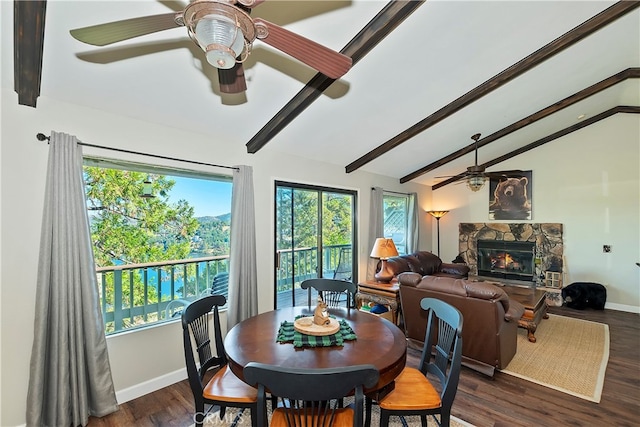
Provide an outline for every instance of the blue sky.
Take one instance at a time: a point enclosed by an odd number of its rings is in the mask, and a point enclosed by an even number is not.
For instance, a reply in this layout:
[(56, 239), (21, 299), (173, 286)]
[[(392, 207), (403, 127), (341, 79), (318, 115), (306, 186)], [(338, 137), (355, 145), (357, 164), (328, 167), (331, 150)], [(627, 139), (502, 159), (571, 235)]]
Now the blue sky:
[(194, 208), (194, 217), (211, 216), (216, 216), (229, 213), (231, 209), (231, 194), (232, 186), (231, 182), (225, 182), (206, 180), (202, 180), (172, 176), (176, 183), (170, 193), (170, 201), (175, 202), (181, 199), (187, 200)]

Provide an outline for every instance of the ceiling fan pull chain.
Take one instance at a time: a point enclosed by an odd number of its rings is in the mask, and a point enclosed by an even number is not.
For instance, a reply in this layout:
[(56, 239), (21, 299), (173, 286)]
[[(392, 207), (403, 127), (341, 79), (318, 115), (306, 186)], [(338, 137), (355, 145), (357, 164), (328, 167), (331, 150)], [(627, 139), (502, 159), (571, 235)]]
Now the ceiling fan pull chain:
[(250, 54), (252, 47), (252, 43), (249, 43), (245, 38), (244, 43), (244, 48), (240, 55), (236, 60), (237, 63), (243, 63), (246, 61)]
[[(240, 33), (243, 40), (243, 48), (240, 53), (236, 55), (235, 63), (243, 63), (247, 59), (249, 55), (248, 50), (249, 52), (249, 46), (245, 37), (241, 31)], [(239, 31), (241, 27), (241, 24), (237, 16), (235, 16), (235, 28), (234, 41), (237, 39)]]

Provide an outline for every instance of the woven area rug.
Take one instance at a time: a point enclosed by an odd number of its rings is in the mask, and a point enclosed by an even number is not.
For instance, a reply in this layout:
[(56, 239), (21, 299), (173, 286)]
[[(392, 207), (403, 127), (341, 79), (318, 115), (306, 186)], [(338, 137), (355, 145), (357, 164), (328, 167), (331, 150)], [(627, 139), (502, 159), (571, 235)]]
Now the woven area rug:
[[(227, 411), (223, 420), (221, 420), (217, 413), (208, 415), (203, 427), (219, 427), (223, 426), (228, 427), (234, 425), (234, 419), (237, 419), (236, 427), (251, 427), (249, 410), (244, 410), (240, 417), (236, 417), (238, 410), (230, 407)], [(452, 416), (450, 425), (453, 427), (474, 427), (473, 425)], [(372, 415), (371, 426), (379, 426), (379, 408), (375, 405), (372, 406)], [(419, 417), (405, 417), (406, 425), (411, 427), (416, 426), (422, 426)], [(395, 427), (404, 426), (400, 420), (399, 417), (391, 417), (389, 425)], [(438, 425), (431, 416), (428, 419), (428, 427), (437, 427)]]
[(528, 342), (526, 329), (518, 328), (517, 353), (503, 372), (592, 402), (600, 402), (605, 373), (609, 355), (609, 325), (550, 314), (548, 319), (542, 319), (535, 333), (537, 343)]

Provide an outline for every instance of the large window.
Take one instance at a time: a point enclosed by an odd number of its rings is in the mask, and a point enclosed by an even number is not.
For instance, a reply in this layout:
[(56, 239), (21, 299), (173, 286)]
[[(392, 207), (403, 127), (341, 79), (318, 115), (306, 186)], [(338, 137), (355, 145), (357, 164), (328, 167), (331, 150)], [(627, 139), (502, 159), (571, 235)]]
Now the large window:
[(392, 238), (400, 255), (407, 253), (408, 219), (409, 196), (397, 193), (387, 193), (385, 192), (383, 196), (384, 232), (384, 238)]
[(346, 190), (282, 182), (276, 182), (275, 195), (275, 308), (305, 305), (309, 302), (307, 291), (300, 289), (300, 283), (305, 279), (321, 277), (343, 280), (351, 280), (357, 276), (355, 259), (356, 213), (356, 192)]
[(145, 165), (90, 158), (85, 158), (84, 175), (87, 206), (103, 315), (107, 334), (119, 332), (177, 318), (188, 303), (204, 295), (212, 293), (227, 295), (228, 282), (231, 191), (231, 178), (184, 170), (168, 169)]

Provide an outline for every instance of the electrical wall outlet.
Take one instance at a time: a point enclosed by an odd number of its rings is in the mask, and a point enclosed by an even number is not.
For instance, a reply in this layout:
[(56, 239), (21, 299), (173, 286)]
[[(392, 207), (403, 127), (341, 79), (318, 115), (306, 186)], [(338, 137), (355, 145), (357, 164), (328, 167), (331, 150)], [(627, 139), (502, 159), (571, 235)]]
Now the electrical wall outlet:
[(612, 250), (611, 245), (603, 245), (603, 253), (610, 253)]

